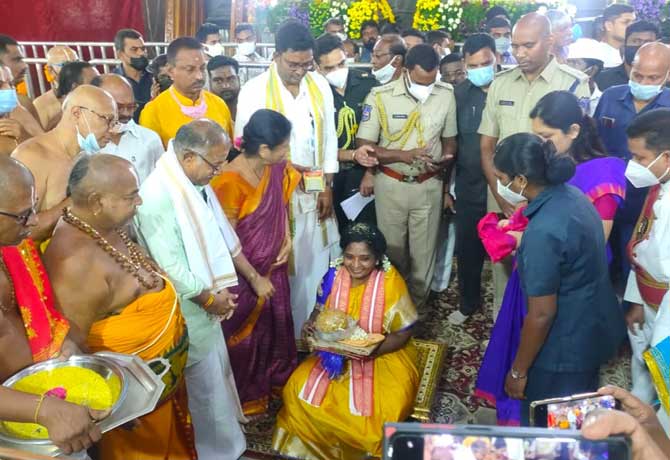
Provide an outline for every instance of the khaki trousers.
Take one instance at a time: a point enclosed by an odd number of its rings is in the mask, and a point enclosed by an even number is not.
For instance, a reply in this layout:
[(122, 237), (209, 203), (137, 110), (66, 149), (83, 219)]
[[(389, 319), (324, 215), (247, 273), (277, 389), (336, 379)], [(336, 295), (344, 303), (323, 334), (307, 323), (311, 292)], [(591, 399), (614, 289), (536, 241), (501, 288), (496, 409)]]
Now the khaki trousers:
[(375, 177), (375, 195), (377, 222), (387, 241), (388, 247), (387, 253), (391, 261), (405, 278), (412, 299), (418, 308), (426, 302), (434, 272), (439, 229), (442, 216), (443, 183), (440, 179), (432, 178), (420, 184), (404, 183), (378, 172)]
[[(502, 301), (507, 283), (511, 274), (512, 268), (510, 260), (508, 259), (492, 265), (492, 271), (494, 288), (493, 315), (494, 322), (501, 308)], [(493, 212), (500, 213), (502, 212), (495, 199), (489, 187), (487, 187), (487, 212)]]

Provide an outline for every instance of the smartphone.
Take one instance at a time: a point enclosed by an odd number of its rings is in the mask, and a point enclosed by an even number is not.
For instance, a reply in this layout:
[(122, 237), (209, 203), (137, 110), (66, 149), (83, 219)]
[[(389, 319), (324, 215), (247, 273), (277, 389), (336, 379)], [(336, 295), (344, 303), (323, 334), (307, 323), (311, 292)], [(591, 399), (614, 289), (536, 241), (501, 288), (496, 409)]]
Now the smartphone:
[(530, 459), (555, 460), (631, 460), (631, 452), (629, 440), (624, 437), (611, 437), (598, 441), (584, 440), (577, 431), (562, 431), (534, 428), (463, 425), (438, 425), (407, 423), (385, 424), (384, 435), (383, 460), (525, 460)]
[(531, 426), (567, 430), (565, 429), (579, 430), (587, 414), (596, 409), (620, 409), (620, 403), (612, 396), (607, 395), (605, 396), (594, 393), (588, 393), (584, 394), (578, 394), (566, 397), (535, 401), (531, 403), (529, 417)]

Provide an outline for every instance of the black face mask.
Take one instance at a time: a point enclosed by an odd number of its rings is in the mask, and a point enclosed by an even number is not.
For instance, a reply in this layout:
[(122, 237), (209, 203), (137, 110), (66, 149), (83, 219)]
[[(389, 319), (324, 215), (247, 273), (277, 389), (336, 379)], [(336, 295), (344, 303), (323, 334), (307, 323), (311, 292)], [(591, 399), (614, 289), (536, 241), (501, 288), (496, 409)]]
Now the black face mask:
[(132, 57), (130, 60), (130, 66), (139, 71), (144, 71), (150, 62), (146, 56), (141, 56), (139, 57)]
[(624, 49), (624, 60), (626, 64), (631, 65), (632, 65), (633, 62), (636, 54), (640, 47), (638, 46), (625, 46)]
[(159, 86), (160, 92), (162, 92), (168, 89), (173, 83), (172, 79), (169, 76), (165, 75), (160, 75), (155, 79)]
[(370, 51), (372, 51), (373, 50), (376, 43), (376, 40), (372, 40), (368, 42), (366, 42), (364, 43), (364, 47)]

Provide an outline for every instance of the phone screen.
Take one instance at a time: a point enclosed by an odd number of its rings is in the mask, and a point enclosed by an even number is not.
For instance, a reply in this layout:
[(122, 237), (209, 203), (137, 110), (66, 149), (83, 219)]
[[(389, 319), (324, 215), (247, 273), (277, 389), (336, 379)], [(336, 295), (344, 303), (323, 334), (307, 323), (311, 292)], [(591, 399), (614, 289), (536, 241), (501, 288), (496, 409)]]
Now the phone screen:
[(626, 460), (628, 456), (628, 448), (624, 442), (618, 443), (605, 441), (590, 441), (574, 438), (513, 437), (475, 436), (461, 436), (446, 434), (410, 434), (396, 433), (384, 458), (391, 460)]
[(577, 430), (581, 429), (584, 420), (587, 414), (592, 411), (598, 409), (604, 409), (609, 410), (617, 408), (618, 404), (614, 397), (608, 395), (606, 396), (596, 396), (581, 398), (567, 399), (563, 401), (550, 403), (536, 406), (534, 415), (535, 425), (549, 428), (566, 430), (568, 429)]

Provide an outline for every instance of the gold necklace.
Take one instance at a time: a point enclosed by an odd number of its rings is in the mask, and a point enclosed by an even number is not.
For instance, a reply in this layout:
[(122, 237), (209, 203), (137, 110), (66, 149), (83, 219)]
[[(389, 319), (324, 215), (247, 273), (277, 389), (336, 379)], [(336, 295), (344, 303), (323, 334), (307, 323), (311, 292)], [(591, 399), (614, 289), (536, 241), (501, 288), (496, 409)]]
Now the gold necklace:
[[(124, 231), (119, 229), (117, 231), (128, 251), (130, 257), (127, 256), (112, 245), (96, 230), (89, 224), (71, 213), (70, 209), (66, 208), (63, 212), (63, 217), (64, 221), (78, 229), (90, 237), (109, 255), (120, 265), (122, 269), (133, 276), (144, 287), (149, 290), (153, 290), (159, 285), (161, 278), (158, 274), (155, 266), (147, 260), (142, 253), (138, 250)], [(148, 272), (151, 279), (150, 281), (146, 279), (140, 273), (140, 268), (144, 268)]]

